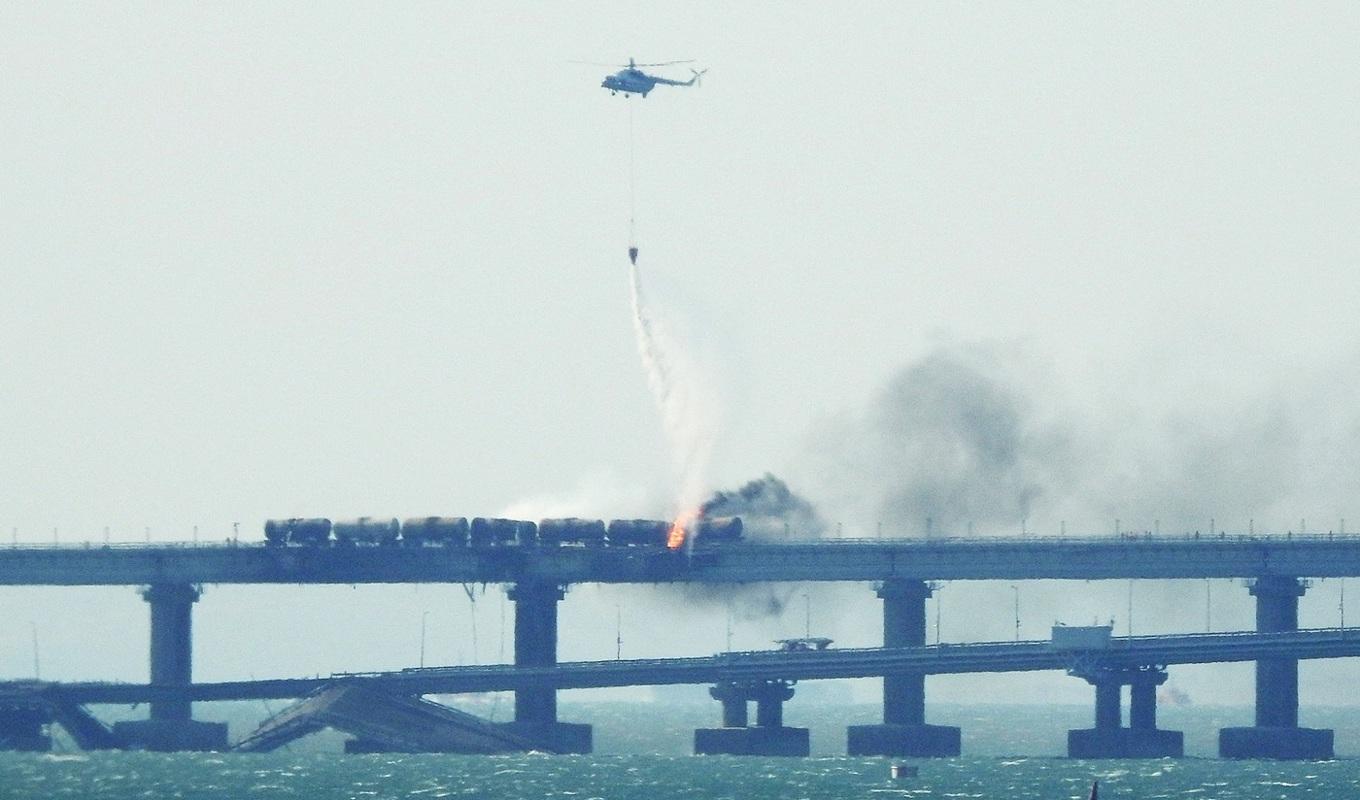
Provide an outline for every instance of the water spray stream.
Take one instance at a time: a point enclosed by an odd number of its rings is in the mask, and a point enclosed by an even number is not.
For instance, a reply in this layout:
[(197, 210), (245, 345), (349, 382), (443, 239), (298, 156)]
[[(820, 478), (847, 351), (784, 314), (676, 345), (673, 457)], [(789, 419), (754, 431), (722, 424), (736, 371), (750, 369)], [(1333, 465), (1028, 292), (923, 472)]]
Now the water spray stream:
[(664, 429), (671, 448), (680, 481), (677, 505), (682, 512), (696, 508), (705, 491), (704, 481), (713, 439), (712, 425), (697, 394), (702, 383), (694, 378), (693, 371), (678, 347), (649, 313), (642, 291), (639, 268), (634, 264), (630, 269), (630, 290), (635, 333), (639, 352), (653, 396), (662, 415)]

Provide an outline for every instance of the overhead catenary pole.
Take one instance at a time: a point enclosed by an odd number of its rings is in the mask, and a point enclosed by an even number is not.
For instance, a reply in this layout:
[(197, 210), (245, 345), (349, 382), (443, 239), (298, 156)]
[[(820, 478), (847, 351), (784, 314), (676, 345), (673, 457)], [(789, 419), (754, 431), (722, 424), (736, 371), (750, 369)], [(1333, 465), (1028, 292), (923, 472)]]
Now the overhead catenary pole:
[(424, 610), (421, 615), (420, 634), (419, 659), (419, 666), (423, 668), (425, 665), (426, 641), (426, 622), (429, 615), (429, 610)]
[(1134, 583), (1131, 578), (1128, 583), (1128, 615), (1127, 619), (1128, 635), (1131, 639), (1133, 635), (1133, 591)]
[(1011, 587), (1014, 593), (1014, 617), (1015, 641), (1020, 641), (1020, 592), (1018, 586), (1012, 585)]

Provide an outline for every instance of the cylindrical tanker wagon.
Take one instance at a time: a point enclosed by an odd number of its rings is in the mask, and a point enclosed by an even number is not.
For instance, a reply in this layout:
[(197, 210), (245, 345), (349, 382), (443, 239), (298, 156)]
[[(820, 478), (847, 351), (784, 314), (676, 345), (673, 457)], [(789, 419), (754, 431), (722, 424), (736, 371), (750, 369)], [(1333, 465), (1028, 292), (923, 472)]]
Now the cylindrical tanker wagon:
[(403, 544), (417, 547), (426, 545), (463, 547), (467, 545), (469, 537), (469, 523), (465, 517), (426, 517), (406, 519), (402, 524), (401, 531)]
[(314, 546), (325, 545), (329, 540), (332, 527), (331, 519), (321, 518), (290, 519), (289, 539), (291, 543)]
[(323, 518), (293, 518), (284, 520), (267, 520), (265, 526), (266, 544), (273, 545), (291, 544), (309, 546), (325, 545), (329, 540), (332, 527), (331, 520)]
[(714, 517), (699, 519), (695, 525), (695, 544), (741, 541), (743, 533), (743, 525), (741, 517)]
[(607, 528), (607, 541), (610, 546), (666, 546), (672, 524), (668, 521), (639, 519), (625, 520), (611, 520)]
[(332, 528), (336, 543), (343, 545), (354, 545), (358, 544), (380, 546), (396, 544), (400, 532), (401, 526), (396, 518), (361, 517), (356, 519), (335, 522)]
[(264, 528), (265, 540), (267, 545), (274, 546), (281, 546), (286, 544), (288, 540), (288, 520), (281, 520), (271, 519), (266, 521)]
[(558, 518), (541, 520), (538, 525), (538, 545), (546, 547), (551, 547), (565, 544), (572, 545), (597, 546), (603, 545), (606, 537), (606, 526), (603, 520), (580, 519), (582, 518)]
[(537, 527), (534, 522), (500, 518), (487, 518), (477, 517), (472, 520), (470, 527), (470, 542), (472, 547), (477, 548), (510, 546), (517, 544), (532, 545), (537, 539)]

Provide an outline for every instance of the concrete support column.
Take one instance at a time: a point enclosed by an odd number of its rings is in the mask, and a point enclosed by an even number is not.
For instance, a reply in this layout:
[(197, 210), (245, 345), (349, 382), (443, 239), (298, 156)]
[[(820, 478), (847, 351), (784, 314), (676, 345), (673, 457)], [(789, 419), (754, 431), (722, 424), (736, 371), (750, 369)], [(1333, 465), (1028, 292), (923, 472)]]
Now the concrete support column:
[(724, 728), (745, 728), (748, 724), (748, 700), (746, 690), (742, 687), (729, 683), (724, 683), (710, 688), (710, 695), (722, 703), (722, 724)]
[[(564, 598), (564, 587), (555, 583), (523, 582), (511, 587), (507, 595), (514, 604), (514, 664), (518, 666), (551, 667), (557, 663), (558, 618), (557, 603)], [(558, 753), (590, 753), (594, 744), (591, 725), (559, 722), (557, 718), (557, 697), (555, 688), (524, 688), (515, 691), (514, 722), (505, 723), (518, 734), (530, 738), (540, 749)]]
[(768, 681), (756, 686), (754, 693), (757, 707), (756, 726), (764, 728), (776, 728), (783, 727), (782, 711), (784, 702), (792, 698), (794, 691), (791, 685), (780, 681)]
[[(192, 682), (192, 608), (201, 595), (197, 586), (181, 583), (150, 584), (142, 593), (150, 608), (150, 682), (155, 685), (186, 688)], [(123, 747), (160, 751), (196, 751), (225, 749), (227, 742), (227, 727), (225, 723), (200, 722), (192, 719), (192, 706), (188, 699), (153, 700), (149, 705), (149, 720), (119, 722), (114, 725), (114, 739)]]
[[(514, 616), (514, 662), (516, 666), (553, 666), (557, 660), (557, 602), (564, 598), (563, 588), (555, 584), (518, 584), (509, 591), (509, 598), (515, 603)], [(553, 723), (557, 721), (556, 689), (519, 689), (515, 693), (515, 722)]]
[(1122, 727), (1121, 703), (1121, 684), (1116, 678), (1108, 677), (1095, 682), (1095, 728), (1103, 730), (1118, 729)]
[[(960, 730), (956, 727), (925, 724), (925, 675), (918, 673), (897, 673), (883, 678), (883, 725), (851, 725), (847, 730), (847, 752), (852, 755), (910, 756), (914, 757), (957, 756), (960, 752)], [(876, 590), (883, 603), (884, 647), (921, 647), (926, 643), (926, 601), (933, 593), (931, 586), (923, 580), (898, 578), (883, 582)]]
[[(141, 593), (150, 606), (150, 681), (155, 685), (186, 686), (191, 683), (192, 665), (192, 606), (201, 597), (198, 588), (187, 584), (154, 584)], [(154, 720), (191, 720), (191, 703), (186, 700), (163, 700), (150, 702), (150, 717)]]
[[(912, 647), (924, 645), (926, 640), (926, 601), (933, 593), (928, 583), (918, 580), (897, 580), (884, 582), (876, 594), (883, 600), (884, 647)], [(925, 724), (925, 676), (917, 673), (900, 673), (884, 677), (883, 719), (886, 724), (920, 726)]]
[[(1156, 688), (1167, 679), (1166, 671), (1157, 667), (1132, 667), (1098, 666), (1069, 672), (1090, 682), (1095, 687), (1095, 724), (1093, 728), (1068, 731), (1068, 755), (1074, 758), (1150, 758), (1179, 757), (1183, 755), (1183, 732), (1156, 729)], [(1131, 686), (1130, 727), (1122, 727), (1120, 702), (1122, 687), (1125, 683)]]
[[(760, 680), (751, 682), (732, 682), (720, 684), (710, 689), (711, 696), (723, 703), (723, 728), (703, 728), (695, 730), (694, 751), (697, 755), (723, 754), (732, 755), (788, 756), (807, 756), (811, 752), (808, 728), (784, 727), (782, 713), (783, 703), (792, 698), (794, 691), (792, 684), (781, 680)], [(747, 726), (747, 703), (753, 700), (757, 703), (756, 726)]]
[(1131, 684), (1130, 697), (1130, 727), (1137, 730), (1156, 730), (1156, 717), (1157, 687), (1168, 678), (1166, 672), (1144, 672), (1135, 675)]
[[(1255, 721), (1257, 727), (1283, 727), (1294, 728), (1298, 726), (1298, 661), (1293, 659), (1263, 659), (1256, 662)], [(1273, 576), (1258, 579), (1249, 590), (1256, 599), (1256, 627), (1258, 632), (1290, 632), (1298, 630), (1298, 603), (1305, 590), (1301, 582), (1294, 578)]]
[[(1326, 759), (1333, 758), (1333, 730), (1298, 728), (1298, 663), (1296, 659), (1260, 659), (1256, 664), (1255, 707), (1255, 726), (1247, 728), (1225, 728), (1220, 731), (1219, 748), (1221, 757), (1236, 758)], [(1291, 632), (1298, 630), (1298, 603), (1307, 586), (1295, 576), (1262, 576), (1253, 582), (1249, 590), (1256, 599), (1256, 626), (1258, 632)]]

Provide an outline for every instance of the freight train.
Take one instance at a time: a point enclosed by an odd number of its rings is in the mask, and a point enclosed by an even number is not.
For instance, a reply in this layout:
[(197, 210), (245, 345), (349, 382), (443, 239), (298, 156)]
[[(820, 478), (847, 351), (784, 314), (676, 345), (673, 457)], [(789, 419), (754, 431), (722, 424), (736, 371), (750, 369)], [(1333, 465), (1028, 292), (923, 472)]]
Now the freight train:
[[(301, 518), (269, 520), (264, 525), (265, 543), (270, 546), (380, 546), (482, 548), (524, 547), (667, 547), (673, 523), (667, 521), (638, 519), (609, 521), (572, 518), (543, 519), (538, 522), (500, 518), (430, 517), (405, 519), (362, 517), (336, 522), (323, 518)], [(744, 537), (741, 517), (699, 518), (688, 526), (685, 536), (705, 545), (739, 542)]]

